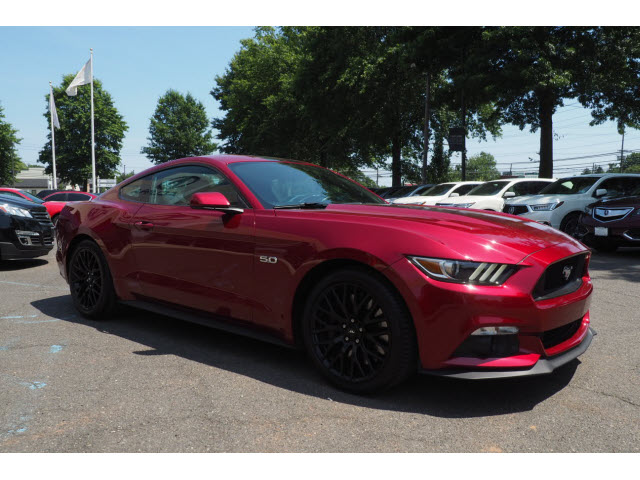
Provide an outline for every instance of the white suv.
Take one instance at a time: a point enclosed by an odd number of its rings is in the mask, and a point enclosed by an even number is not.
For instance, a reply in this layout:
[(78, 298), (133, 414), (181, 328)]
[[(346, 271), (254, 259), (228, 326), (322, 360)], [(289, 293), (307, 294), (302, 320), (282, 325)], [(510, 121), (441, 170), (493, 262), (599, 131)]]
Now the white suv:
[(515, 179), (496, 180), (483, 183), (474, 188), (466, 195), (454, 198), (449, 198), (444, 201), (435, 203), (438, 206), (445, 206), (469, 208), (499, 212), (503, 210), (505, 199), (526, 195), (535, 194), (554, 181), (553, 179), (533, 178), (519, 178)]
[(515, 200), (509, 200), (504, 207), (504, 212), (522, 216), (553, 227), (574, 236), (578, 233), (578, 229), (580, 214), (586, 210), (587, 205), (605, 197), (614, 197), (624, 195), (640, 186), (640, 174), (591, 174), (562, 178), (550, 185), (537, 195), (526, 196)]
[(443, 201), (450, 197), (458, 197), (467, 193), (476, 186), (480, 185), (483, 182), (451, 182), (436, 185), (421, 193), (420, 195), (395, 199), (392, 203), (401, 204), (434, 205), (438, 202)]

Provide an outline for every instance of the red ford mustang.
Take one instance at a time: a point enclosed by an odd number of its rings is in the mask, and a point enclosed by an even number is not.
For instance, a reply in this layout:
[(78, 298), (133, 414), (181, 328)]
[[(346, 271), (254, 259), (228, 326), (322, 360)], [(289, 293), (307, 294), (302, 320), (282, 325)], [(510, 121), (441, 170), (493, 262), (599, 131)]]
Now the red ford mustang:
[(213, 156), (181, 159), (156, 166), (129, 179), (90, 202), (69, 203), (59, 215), (56, 257), (62, 274), (69, 283), (73, 302), (81, 314), (91, 318), (105, 318), (117, 302), (306, 349), (315, 366), (335, 385), (356, 392), (376, 391), (399, 383), (418, 370), (427, 373), (474, 379), (545, 374), (583, 354), (592, 340), (588, 308), (593, 286), (588, 273), (589, 251), (580, 243), (552, 228), (515, 216), (463, 209), (391, 205), (358, 184), (328, 170), (307, 163), (241, 156)]

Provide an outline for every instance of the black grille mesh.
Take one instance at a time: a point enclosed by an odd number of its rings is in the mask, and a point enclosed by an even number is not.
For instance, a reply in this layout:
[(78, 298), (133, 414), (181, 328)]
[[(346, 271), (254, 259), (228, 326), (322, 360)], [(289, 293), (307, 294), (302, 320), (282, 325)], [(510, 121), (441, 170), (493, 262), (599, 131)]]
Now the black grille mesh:
[(541, 338), (544, 348), (548, 349), (557, 345), (572, 337), (578, 330), (583, 320), (579, 319), (577, 320), (565, 325), (545, 332), (541, 335)]

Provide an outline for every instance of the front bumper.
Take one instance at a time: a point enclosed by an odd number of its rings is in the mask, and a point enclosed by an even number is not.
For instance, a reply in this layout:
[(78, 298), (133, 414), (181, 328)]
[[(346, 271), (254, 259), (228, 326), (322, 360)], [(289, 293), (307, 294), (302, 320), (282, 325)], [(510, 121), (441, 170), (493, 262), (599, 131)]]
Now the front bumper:
[[(620, 246), (640, 246), (640, 217), (637, 221), (634, 217), (628, 218), (618, 221), (603, 222), (596, 220), (591, 216), (583, 214), (580, 219), (580, 225), (583, 230), (583, 236), (581, 240), (588, 245), (595, 245), (598, 243), (605, 243)], [(595, 227), (603, 227), (607, 228), (607, 236), (595, 236)]]
[[(50, 227), (41, 223), (35, 219), (5, 215), (0, 216), (0, 259), (4, 260), (23, 259), (33, 258), (46, 255), (53, 249), (53, 233)], [(18, 236), (17, 232), (24, 232)]]
[[(585, 254), (584, 249), (568, 243), (553, 246), (532, 254), (519, 264), (520, 268), (503, 286), (487, 287), (439, 282), (428, 277), (408, 261), (400, 261), (393, 265), (393, 272), (387, 272), (394, 284), (405, 283), (398, 287), (406, 300), (414, 322), (418, 343), (421, 371), (432, 374), (465, 378), (498, 378), (508, 376), (538, 375), (549, 372), (579, 355), (587, 348), (591, 340), (589, 308), (592, 284), (587, 272), (579, 278), (575, 289), (563, 295), (534, 298), (534, 288), (549, 265), (572, 256)], [(464, 347), (478, 328), (492, 326), (518, 327), (516, 346), (504, 352), (480, 354)], [(556, 331), (565, 332), (553, 341), (547, 339)]]

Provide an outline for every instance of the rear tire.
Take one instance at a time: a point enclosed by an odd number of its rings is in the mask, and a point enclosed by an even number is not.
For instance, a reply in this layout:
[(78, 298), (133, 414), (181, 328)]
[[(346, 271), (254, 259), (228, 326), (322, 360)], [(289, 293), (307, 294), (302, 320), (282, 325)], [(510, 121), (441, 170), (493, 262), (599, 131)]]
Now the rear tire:
[(75, 307), (85, 317), (96, 320), (105, 318), (114, 310), (116, 303), (116, 296), (110, 271), (105, 258), (99, 246), (91, 240), (83, 240), (73, 251), (69, 264), (69, 282), (71, 294)]
[(310, 294), (304, 309), (302, 324), (302, 334), (306, 349), (313, 363), (326, 378), (339, 388), (356, 393), (366, 393), (380, 391), (400, 383), (416, 372), (418, 353), (413, 323), (401, 298), (396, 291), (382, 279), (364, 269), (346, 268), (332, 273), (320, 280)]

